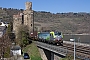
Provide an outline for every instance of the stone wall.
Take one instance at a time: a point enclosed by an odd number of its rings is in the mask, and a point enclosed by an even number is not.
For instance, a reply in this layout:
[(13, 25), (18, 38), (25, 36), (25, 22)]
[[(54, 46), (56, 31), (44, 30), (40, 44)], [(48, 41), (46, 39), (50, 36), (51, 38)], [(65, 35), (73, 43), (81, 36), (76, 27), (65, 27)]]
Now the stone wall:
[(26, 2), (25, 4), (26, 10), (32, 10), (32, 2)]

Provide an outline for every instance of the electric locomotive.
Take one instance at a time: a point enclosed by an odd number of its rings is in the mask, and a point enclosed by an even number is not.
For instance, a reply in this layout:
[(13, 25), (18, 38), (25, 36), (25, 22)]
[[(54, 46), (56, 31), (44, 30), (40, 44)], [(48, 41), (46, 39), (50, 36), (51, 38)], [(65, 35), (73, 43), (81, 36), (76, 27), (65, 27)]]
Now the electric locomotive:
[(38, 32), (38, 35), (37, 36), (39, 41), (50, 43), (59, 45), (63, 45), (63, 36), (61, 32), (56, 32), (52, 31), (50, 32)]

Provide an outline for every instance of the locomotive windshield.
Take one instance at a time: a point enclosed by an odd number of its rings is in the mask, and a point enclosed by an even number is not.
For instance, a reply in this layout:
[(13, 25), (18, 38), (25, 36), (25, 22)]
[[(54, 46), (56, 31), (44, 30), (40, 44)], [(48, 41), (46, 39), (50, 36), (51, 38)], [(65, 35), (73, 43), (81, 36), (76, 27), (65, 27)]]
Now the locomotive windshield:
[(57, 36), (61, 35), (61, 32), (55, 32), (55, 35), (59, 35)]

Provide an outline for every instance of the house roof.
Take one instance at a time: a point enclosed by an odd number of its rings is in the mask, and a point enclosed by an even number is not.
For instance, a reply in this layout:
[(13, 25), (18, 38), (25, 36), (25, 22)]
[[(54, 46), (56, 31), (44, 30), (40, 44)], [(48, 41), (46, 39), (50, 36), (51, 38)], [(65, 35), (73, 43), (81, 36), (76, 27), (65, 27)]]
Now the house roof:
[(0, 26), (0, 31), (2, 31), (6, 29), (6, 27), (4, 26)]
[(17, 45), (18, 46), (15, 46), (11, 47), (11, 50), (17, 50), (21, 49), (21, 47)]

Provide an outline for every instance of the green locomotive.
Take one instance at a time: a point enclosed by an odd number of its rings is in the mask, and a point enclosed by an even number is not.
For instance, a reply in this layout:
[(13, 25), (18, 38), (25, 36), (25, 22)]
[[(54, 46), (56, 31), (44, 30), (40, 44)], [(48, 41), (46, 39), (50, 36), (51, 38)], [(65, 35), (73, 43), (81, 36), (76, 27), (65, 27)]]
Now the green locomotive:
[(61, 32), (56, 32), (52, 31), (50, 32), (38, 32), (38, 36), (37, 36), (39, 41), (50, 43), (59, 45), (63, 45), (63, 36)]

